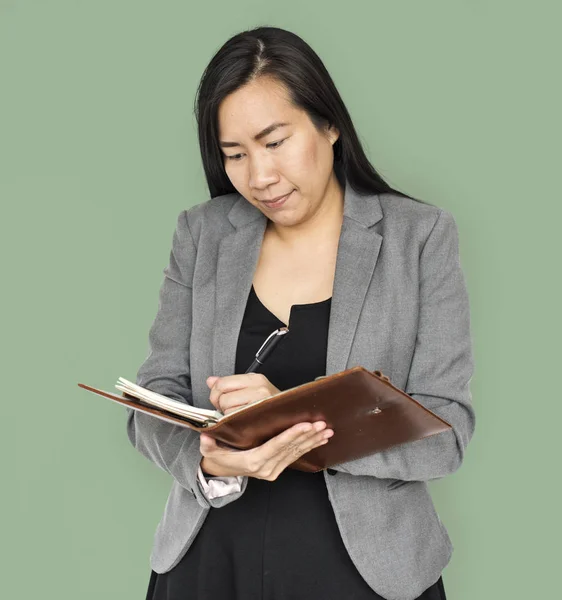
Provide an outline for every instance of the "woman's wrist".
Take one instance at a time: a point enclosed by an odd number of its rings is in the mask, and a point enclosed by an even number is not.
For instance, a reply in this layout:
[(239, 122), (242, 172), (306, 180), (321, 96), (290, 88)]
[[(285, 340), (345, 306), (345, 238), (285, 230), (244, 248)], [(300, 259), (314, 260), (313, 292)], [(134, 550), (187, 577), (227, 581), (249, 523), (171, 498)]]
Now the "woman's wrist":
[(212, 477), (239, 477), (242, 475), (237, 475), (230, 473), (221, 472), (221, 468), (219, 464), (218, 466), (208, 457), (203, 457), (200, 463), (200, 467), (203, 474), (205, 478)]
[(209, 465), (209, 461), (207, 457), (203, 457), (200, 463), (200, 467), (202, 472), (205, 477), (214, 477), (221, 476), (216, 473), (211, 472), (214, 470), (212, 466)]

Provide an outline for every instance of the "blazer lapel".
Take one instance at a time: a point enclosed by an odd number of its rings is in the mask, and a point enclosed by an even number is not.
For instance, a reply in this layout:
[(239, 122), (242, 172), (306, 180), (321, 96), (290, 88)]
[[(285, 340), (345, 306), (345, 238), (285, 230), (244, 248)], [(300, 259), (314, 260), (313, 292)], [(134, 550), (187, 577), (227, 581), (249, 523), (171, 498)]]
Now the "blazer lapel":
[(330, 315), (326, 367), (326, 375), (330, 375), (346, 369), (360, 315), (375, 268), (383, 237), (370, 227), (383, 217), (378, 196), (363, 197), (346, 188), (346, 202), (338, 249)]
[[(360, 315), (374, 271), (383, 238), (373, 227), (383, 216), (378, 195), (363, 196), (356, 193), (346, 182), (344, 197), (344, 215), (338, 248), (330, 316), (326, 368), (327, 376), (346, 369)], [(216, 288), (215, 327), (213, 334), (213, 375), (225, 376), (234, 373), (237, 340), (257, 264), (268, 218), (241, 196), (229, 212), (229, 219), (235, 229), (221, 241), (218, 256)]]
[(216, 317), (213, 335), (213, 375), (224, 376), (235, 373), (235, 359), (238, 336), (257, 264), (268, 218), (241, 196), (229, 212), (229, 219), (235, 229), (220, 242), (217, 269), (215, 313)]

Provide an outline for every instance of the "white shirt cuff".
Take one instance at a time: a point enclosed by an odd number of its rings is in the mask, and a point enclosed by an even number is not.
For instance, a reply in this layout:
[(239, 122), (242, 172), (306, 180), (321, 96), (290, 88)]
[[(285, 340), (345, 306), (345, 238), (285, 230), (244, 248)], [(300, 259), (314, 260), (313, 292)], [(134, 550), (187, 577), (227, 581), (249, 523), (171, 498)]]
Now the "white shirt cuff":
[(198, 479), (204, 493), (208, 499), (212, 499), (224, 496), (233, 493), (240, 492), (243, 478), (242, 476), (222, 477), (212, 477), (207, 482), (201, 468), (199, 465), (198, 472)]

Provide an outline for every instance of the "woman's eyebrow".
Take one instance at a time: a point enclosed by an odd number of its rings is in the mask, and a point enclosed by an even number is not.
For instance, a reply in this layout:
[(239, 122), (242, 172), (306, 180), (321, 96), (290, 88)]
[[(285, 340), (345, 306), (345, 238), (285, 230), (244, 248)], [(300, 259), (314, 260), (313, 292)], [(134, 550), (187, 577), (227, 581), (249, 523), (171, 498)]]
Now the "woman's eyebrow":
[[(274, 122), (254, 136), (253, 138), (256, 142), (268, 135), (278, 128), (291, 125), (290, 123), (286, 122)], [(234, 147), (242, 145), (237, 142), (219, 141), (219, 145), (222, 147)]]

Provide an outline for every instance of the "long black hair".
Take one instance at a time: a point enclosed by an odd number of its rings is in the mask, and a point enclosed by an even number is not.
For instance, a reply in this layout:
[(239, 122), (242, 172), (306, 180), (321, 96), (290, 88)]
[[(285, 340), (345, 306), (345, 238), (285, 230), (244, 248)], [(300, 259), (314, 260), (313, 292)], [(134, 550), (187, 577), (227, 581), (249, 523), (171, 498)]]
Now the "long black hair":
[(277, 27), (261, 26), (234, 35), (217, 51), (204, 71), (197, 91), (194, 110), (197, 119), (199, 142), (204, 171), (211, 197), (236, 192), (226, 173), (218, 140), (218, 112), (220, 103), (230, 94), (256, 78), (266, 76), (281, 82), (287, 90), (291, 101), (297, 107), (305, 111), (319, 132), (328, 125), (336, 126), (340, 134), (333, 146), (334, 156), (334, 170), (341, 184), (346, 180), (360, 194), (391, 193), (422, 202), (389, 186), (378, 173), (367, 158), (346, 107), (332, 79), (320, 58), (304, 40), (292, 32)]

